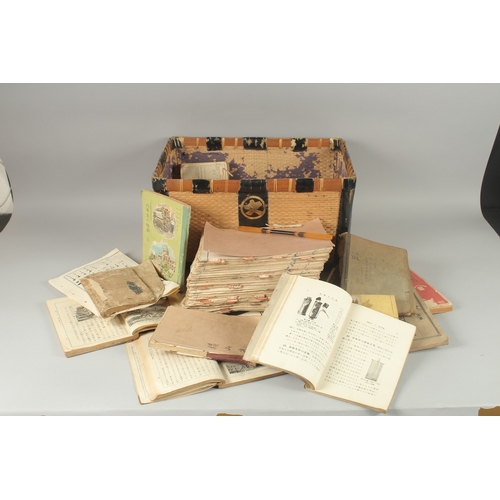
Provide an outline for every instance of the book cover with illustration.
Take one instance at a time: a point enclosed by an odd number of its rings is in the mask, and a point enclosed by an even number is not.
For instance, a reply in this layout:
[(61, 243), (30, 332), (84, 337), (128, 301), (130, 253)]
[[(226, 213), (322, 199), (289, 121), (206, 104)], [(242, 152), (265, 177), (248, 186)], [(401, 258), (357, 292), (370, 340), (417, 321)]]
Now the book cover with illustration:
[(172, 281), (180, 285), (181, 289), (184, 288), (185, 282), (186, 254), (191, 212), (191, 207), (168, 196), (148, 190), (141, 190), (142, 203), (143, 233), (142, 260), (151, 259), (165, 280)]

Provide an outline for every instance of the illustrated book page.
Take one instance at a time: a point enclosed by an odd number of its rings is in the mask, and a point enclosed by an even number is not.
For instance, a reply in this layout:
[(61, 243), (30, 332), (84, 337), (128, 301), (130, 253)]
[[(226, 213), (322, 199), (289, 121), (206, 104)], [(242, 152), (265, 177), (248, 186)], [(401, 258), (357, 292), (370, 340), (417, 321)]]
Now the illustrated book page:
[(141, 331), (155, 328), (165, 311), (166, 305), (156, 305), (146, 309), (116, 317), (108, 321), (96, 316), (86, 308), (69, 298), (49, 299), (46, 303), (63, 351), (66, 357), (70, 357), (126, 342), (136, 338)]
[(364, 406), (380, 412), (386, 412), (392, 399), (402, 372), (415, 332), (415, 327), (390, 316), (357, 304), (352, 304), (334, 351), (324, 371), (322, 379), (315, 388), (311, 385), (306, 388), (319, 393)]
[(299, 376), (306, 382), (307, 389), (368, 407), (377, 411), (386, 411), (399, 380), (416, 328), (390, 316), (357, 304), (353, 304), (349, 294), (335, 285), (317, 280), (284, 274), (279, 283), (249, 345), (244, 357), (247, 361), (271, 366)]
[(161, 276), (165, 279), (176, 283), (183, 289), (185, 282), (187, 243), (188, 239), (191, 213), (191, 207), (168, 196), (148, 190), (141, 191), (143, 225), (142, 254), (143, 261), (150, 259), (154, 262)]
[(205, 357), (211, 359), (238, 362), (243, 362), (243, 355), (259, 321), (261, 315), (228, 315), (173, 306), (167, 308), (166, 312), (156, 329), (150, 341), (150, 347), (192, 356)]
[(149, 347), (149, 342), (153, 333), (144, 333), (136, 340), (125, 344), (136, 390), (140, 402), (144, 404), (193, 394), (207, 390), (214, 387), (224, 388), (279, 375), (283, 372), (262, 366), (250, 367), (233, 363), (225, 363), (198, 357), (185, 356)]
[(344, 233), (341, 237), (341, 241), (338, 252), (341, 259), (341, 287), (351, 295), (366, 294), (395, 295), (399, 315), (408, 316), (415, 313), (415, 303), (408, 259), (408, 254), (406, 249), (383, 244), (350, 234)]
[(280, 369), (299, 377), (309, 384), (315, 386), (319, 383), (326, 365), (335, 345), (337, 335), (352, 304), (352, 297), (340, 288), (325, 282), (294, 275), (283, 274), (259, 323), (244, 355), (244, 359), (252, 363), (258, 363)]

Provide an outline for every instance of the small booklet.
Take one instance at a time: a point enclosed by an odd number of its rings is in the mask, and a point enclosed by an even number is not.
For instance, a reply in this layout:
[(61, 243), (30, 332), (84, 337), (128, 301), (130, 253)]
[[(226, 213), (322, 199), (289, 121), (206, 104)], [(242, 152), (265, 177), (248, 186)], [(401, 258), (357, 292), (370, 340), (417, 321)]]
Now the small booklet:
[(229, 315), (192, 309), (186, 309), (182, 307), (169, 307), (152, 336), (150, 342), (151, 347), (190, 356), (201, 357), (222, 361), (230, 361), (242, 363), (245, 350), (260, 319), (260, 314), (246, 315)]
[(421, 297), (432, 314), (447, 312), (454, 310), (451, 302), (433, 287), (424, 279), (413, 271), (410, 271), (411, 275), (411, 279), (414, 287), (419, 296)]
[[(119, 273), (128, 271), (123, 270), (127, 268), (136, 268), (140, 265), (116, 248), (112, 251), (100, 258), (71, 270), (56, 278), (49, 280), (49, 283), (65, 295), (89, 310), (96, 316), (101, 317), (101, 313), (82, 283), (82, 279), (102, 272), (115, 271)], [(179, 285), (171, 281), (162, 280), (164, 288), (162, 296), (167, 296), (176, 293), (179, 289)], [(134, 305), (130, 305), (129, 310), (133, 310), (142, 306)], [(113, 315), (119, 314), (116, 311)], [(119, 312), (126, 312), (122, 310)]]
[(314, 392), (364, 406), (380, 412), (386, 412), (392, 399), (412, 343), (416, 327), (364, 306), (352, 302), (352, 297), (344, 290), (330, 283), (305, 277), (283, 274), (245, 352), (244, 359), (249, 362), (270, 366), (297, 376), (305, 381), (305, 388)]
[(149, 259), (153, 261), (161, 276), (166, 280), (177, 283), (183, 289), (185, 282), (187, 247), (191, 214), (191, 207), (168, 196), (149, 190), (142, 190), (141, 195), (143, 226), (142, 249), (142, 258), (144, 262)]
[(283, 374), (283, 371), (263, 366), (250, 366), (243, 364), (220, 362), (203, 358), (181, 355), (148, 347), (152, 333), (144, 333), (137, 340), (125, 344), (136, 390), (140, 403), (144, 404), (178, 397), (193, 394), (213, 388), (224, 388), (259, 380)]
[(46, 303), (62, 348), (66, 357), (70, 357), (94, 351), (133, 340), (138, 338), (139, 334), (145, 331), (152, 330), (158, 325), (167, 307), (166, 300), (146, 308), (121, 314), (109, 320), (99, 318), (86, 308), (69, 298), (49, 299)]

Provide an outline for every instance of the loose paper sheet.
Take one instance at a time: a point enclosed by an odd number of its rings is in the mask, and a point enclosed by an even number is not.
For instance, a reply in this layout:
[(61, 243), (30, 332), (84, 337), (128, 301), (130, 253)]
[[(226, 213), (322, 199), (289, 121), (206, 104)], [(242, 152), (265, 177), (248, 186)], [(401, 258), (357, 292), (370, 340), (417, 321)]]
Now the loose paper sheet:
[[(204, 229), (203, 250), (208, 254), (208, 258), (214, 258), (218, 255), (241, 256), (261, 256), (287, 254), (325, 248), (333, 248), (333, 243), (330, 241), (275, 234), (249, 233), (231, 229), (218, 229), (207, 222)], [(294, 231), (313, 232), (326, 234), (319, 217), (300, 226), (293, 228)]]

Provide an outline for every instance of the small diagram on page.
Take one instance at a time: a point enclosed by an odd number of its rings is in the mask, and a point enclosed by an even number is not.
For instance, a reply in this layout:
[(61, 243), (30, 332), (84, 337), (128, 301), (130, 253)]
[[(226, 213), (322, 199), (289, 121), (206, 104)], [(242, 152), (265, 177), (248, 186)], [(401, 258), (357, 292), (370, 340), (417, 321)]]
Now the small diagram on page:
[(330, 305), (326, 302), (322, 302), (322, 297), (317, 297), (312, 304), (312, 297), (305, 297), (302, 302), (298, 309), (297, 313), (302, 316), (307, 316), (314, 321), (317, 317), (322, 314), (328, 316), (327, 310)]
[(161, 204), (157, 204), (153, 210), (153, 224), (160, 234), (165, 237), (170, 239), (174, 237), (177, 225), (176, 218), (175, 214), (172, 208), (165, 204), (159, 203)]
[(367, 379), (377, 382), (384, 363), (380, 362), (380, 360), (374, 360), (372, 359), (370, 366), (365, 377)]

